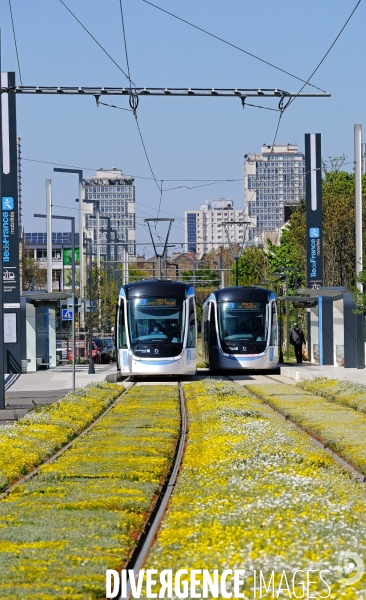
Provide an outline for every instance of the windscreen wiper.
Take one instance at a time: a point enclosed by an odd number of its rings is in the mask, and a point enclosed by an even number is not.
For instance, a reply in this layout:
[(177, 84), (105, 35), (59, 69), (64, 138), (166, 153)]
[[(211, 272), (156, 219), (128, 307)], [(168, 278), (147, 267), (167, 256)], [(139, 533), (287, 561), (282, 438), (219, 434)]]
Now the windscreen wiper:
[(164, 338), (162, 338), (162, 340), (157, 344), (156, 348), (158, 348), (162, 346), (167, 340), (169, 340), (168, 336), (166, 334)]

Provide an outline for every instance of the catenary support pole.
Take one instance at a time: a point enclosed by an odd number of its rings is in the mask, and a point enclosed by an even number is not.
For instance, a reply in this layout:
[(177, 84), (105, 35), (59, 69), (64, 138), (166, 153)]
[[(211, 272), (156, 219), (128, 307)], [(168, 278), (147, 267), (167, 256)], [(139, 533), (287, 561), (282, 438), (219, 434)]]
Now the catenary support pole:
[(319, 334), (318, 332), (319, 352), (319, 365), (322, 366), (323, 364), (323, 300), (322, 296), (318, 296), (318, 328)]
[(92, 275), (93, 267), (92, 241), (90, 238), (89, 243), (89, 300), (90, 304), (89, 309), (90, 310), (89, 315), (89, 342), (90, 354), (89, 363), (88, 374), (95, 374), (94, 360), (92, 356), (93, 342), (93, 314), (92, 307), (93, 285), (93, 279)]
[[(80, 289), (80, 298), (84, 298), (85, 276), (84, 240), (85, 207), (84, 204), (84, 196), (83, 175), (82, 170), (79, 174), (79, 242), (79, 267), (80, 275), (79, 273)], [(83, 330), (85, 329), (85, 305), (83, 301), (81, 301), (80, 314), (80, 329)]]
[(48, 293), (51, 293), (53, 288), (52, 287), (52, 195), (51, 180), (47, 178), (46, 183), (46, 226), (47, 248), (47, 289)]
[[(76, 354), (75, 331), (75, 218), (71, 217), (71, 236), (72, 258), (72, 321), (72, 385), (73, 391), (75, 391), (76, 385), (75, 368)], [(80, 246), (80, 256), (82, 253), (82, 246)], [(81, 264), (80, 266), (80, 272), (81, 270)]]
[(219, 260), (220, 279), (220, 288), (223, 288), (224, 286), (224, 276), (223, 261), (223, 257), (222, 253), (220, 253)]
[[(356, 277), (359, 277), (363, 268), (363, 253), (362, 230), (362, 127), (359, 123), (354, 125), (354, 149), (355, 171), (355, 225), (356, 247)], [(358, 369), (364, 368), (364, 359), (365, 355), (364, 348), (364, 314), (359, 312), (356, 316), (356, 364)], [(363, 284), (358, 280), (356, 284), (359, 293), (363, 293)]]
[[(79, 269), (80, 277), (79, 275), (80, 287), (80, 297), (83, 298), (84, 284), (84, 215), (84, 191), (82, 181), (83, 183), (83, 171), (79, 169), (59, 168), (52, 169), (57, 172), (77, 174), (79, 182), (78, 188), (79, 192)], [(81, 304), (80, 321), (79, 319), (80, 329), (84, 330), (84, 306), (82, 302)]]
[[(361, 155), (362, 133), (362, 128), (360, 124), (356, 124), (354, 127), (354, 146), (355, 168), (355, 207), (356, 229), (356, 276), (359, 276), (362, 270), (362, 162)], [(357, 282), (357, 288), (362, 294), (363, 288), (362, 283)]]

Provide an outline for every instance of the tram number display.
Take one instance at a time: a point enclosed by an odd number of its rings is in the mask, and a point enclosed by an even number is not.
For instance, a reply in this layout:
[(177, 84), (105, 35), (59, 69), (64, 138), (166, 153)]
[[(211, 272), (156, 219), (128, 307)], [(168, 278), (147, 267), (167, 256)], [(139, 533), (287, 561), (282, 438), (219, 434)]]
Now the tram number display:
[(177, 302), (176, 298), (155, 298), (149, 297), (151, 298), (140, 298), (136, 300), (136, 304), (139, 306), (150, 307), (175, 307), (177, 306)]
[(226, 302), (226, 307), (230, 309), (260, 309), (261, 307), (261, 303), (259, 302), (228, 302), (227, 304)]

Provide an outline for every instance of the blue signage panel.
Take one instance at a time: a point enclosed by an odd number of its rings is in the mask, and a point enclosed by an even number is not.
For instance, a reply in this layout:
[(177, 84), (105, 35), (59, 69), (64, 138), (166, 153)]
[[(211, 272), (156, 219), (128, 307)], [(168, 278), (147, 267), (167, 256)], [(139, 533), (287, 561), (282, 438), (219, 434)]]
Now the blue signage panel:
[(73, 319), (73, 311), (72, 311), (68, 309), (62, 309), (62, 320), (65, 321), (72, 321)]
[[(5, 315), (10, 311), (17, 342), (11, 344), (5, 338), (4, 351), (4, 365), (6, 373), (21, 373), (21, 360), (26, 357), (25, 343), (21, 341), (20, 318), (20, 280), (19, 257), (18, 208), (18, 193), (16, 111), (16, 94), (4, 93), (1, 95), (2, 111), (2, 139), (1, 192), (1, 227), (3, 242), (2, 252), (3, 268), (2, 276), (4, 311), (4, 320), (9, 318)], [(1, 77), (1, 88), (7, 88), (15, 85), (15, 72), (2, 72)], [(15, 309), (6, 307), (16, 305)]]
[(322, 190), (321, 167), (321, 134), (305, 134), (305, 160), (306, 194), (306, 220), (307, 242), (307, 287), (315, 289), (319, 288), (323, 286), (323, 260), (322, 237)]

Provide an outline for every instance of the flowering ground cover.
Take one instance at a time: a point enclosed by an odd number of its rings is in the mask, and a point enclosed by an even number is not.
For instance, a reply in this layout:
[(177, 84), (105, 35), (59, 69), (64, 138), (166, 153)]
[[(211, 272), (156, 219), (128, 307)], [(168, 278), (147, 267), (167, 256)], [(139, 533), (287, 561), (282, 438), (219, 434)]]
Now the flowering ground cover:
[(78, 435), (123, 392), (122, 386), (104, 383), (78, 389), (64, 398), (48, 406), (44, 406), (31, 411), (13, 425), (0, 428), (0, 491), (4, 490), (10, 483), (33, 469), (43, 462)]
[(324, 378), (319, 378), (317, 379), (300, 382), (296, 385), (307, 391), (321, 395), (330, 400), (363, 412), (366, 412), (366, 386), (355, 382), (351, 382), (347, 380), (331, 380)]
[(283, 384), (274, 386), (269, 384), (248, 384), (248, 389), (252, 391), (265, 401), (320, 440), (324, 445), (334, 451), (366, 476), (366, 415), (362, 413), (333, 402), (328, 401), (324, 398), (315, 394), (304, 391), (291, 385)]
[(107, 415), (103, 416), (86, 435), (75, 441), (72, 447), (54, 462), (41, 466), (39, 474), (30, 481), (16, 487), (0, 504), (0, 600), (59, 600), (87, 600), (105, 598), (105, 569), (118, 569), (124, 564), (143, 526), (158, 491), (171, 463), (180, 426), (178, 387), (166, 386), (142, 386), (132, 388), (128, 393), (120, 397)]
[[(212, 578), (215, 568), (221, 573), (226, 569), (245, 569), (245, 582), (240, 591), (247, 598), (294, 597), (292, 584), (293, 572), (302, 568), (306, 573), (298, 573), (294, 588), (298, 597), (326, 597), (351, 600), (362, 598), (361, 582), (349, 587), (341, 580), (338, 570), (340, 552), (349, 549), (364, 557), (366, 553), (365, 527), (366, 523), (365, 488), (357, 483), (324, 451), (318, 448), (302, 433), (245, 389), (230, 383), (208, 380), (185, 385), (184, 389), (189, 413), (189, 436), (182, 469), (164, 521), (145, 567), (160, 572), (164, 569), (210, 570)], [(260, 570), (268, 585), (272, 569), (275, 573), (275, 594), (270, 590), (259, 595)], [(302, 595), (300, 582), (306, 580), (307, 569), (314, 570), (309, 579), (317, 584), (310, 586), (309, 595)], [(279, 580), (285, 570), (291, 593), (278, 591)], [(318, 577), (321, 569), (329, 569), (323, 576), (332, 590), (330, 596)], [(233, 591), (233, 580), (229, 575), (228, 584), (229, 592)], [(254, 593), (254, 570), (256, 574), (256, 597)], [(202, 582), (202, 575), (196, 573), (196, 579)], [(160, 590), (157, 584), (151, 591)]]

